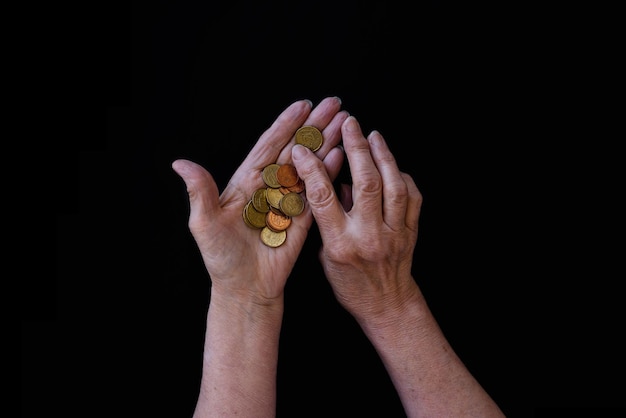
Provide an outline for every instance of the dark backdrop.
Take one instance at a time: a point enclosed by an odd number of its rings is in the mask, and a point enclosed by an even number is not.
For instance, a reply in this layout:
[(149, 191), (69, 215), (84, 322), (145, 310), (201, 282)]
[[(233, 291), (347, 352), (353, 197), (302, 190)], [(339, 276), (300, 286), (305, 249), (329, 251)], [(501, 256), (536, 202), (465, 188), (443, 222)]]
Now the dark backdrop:
[[(540, 405), (564, 405), (569, 397), (547, 392), (530, 365), (534, 358), (528, 298), (522, 311), (516, 302), (524, 292), (524, 277), (514, 256), (519, 254), (511, 189), (507, 168), (524, 142), (519, 122), (513, 122), (511, 98), (518, 86), (505, 29), (512, 16), (482, 6), (433, 0), (399, 6), (389, 2), (336, 1), (308, 2), (156, 2), (84, 8), (67, 34), (72, 59), (67, 75), (77, 92), (68, 117), (77, 142), (59, 148), (55, 193), (57, 214), (56, 279), (35, 279), (27, 284), (22, 313), (22, 416), (58, 412), (58, 416), (191, 416), (198, 390), (209, 284), (201, 259), (187, 228), (188, 205), (183, 183), (169, 166), (175, 158), (189, 158), (207, 167), (222, 188), (258, 137), (290, 102), (307, 97), (316, 103), (330, 94), (341, 97), (345, 108), (358, 118), (366, 132), (375, 128), (384, 134), (402, 170), (411, 174), (425, 197), (413, 272), (443, 330), (465, 364), (510, 417), (531, 416), (538, 387)], [(285, 290), (285, 310), (278, 375), (278, 416), (403, 416), (398, 398), (377, 356), (354, 322), (336, 303), (315, 257), (320, 241), (314, 227)]]

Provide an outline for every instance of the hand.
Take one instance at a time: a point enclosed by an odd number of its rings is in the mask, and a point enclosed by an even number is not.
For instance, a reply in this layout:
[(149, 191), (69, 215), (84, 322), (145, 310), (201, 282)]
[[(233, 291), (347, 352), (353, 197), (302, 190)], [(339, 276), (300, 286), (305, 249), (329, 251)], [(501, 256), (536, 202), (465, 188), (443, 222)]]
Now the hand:
[(356, 119), (351, 116), (342, 125), (343, 144), (349, 163), (353, 181), (353, 186), (341, 185), (341, 201), (335, 194), (332, 181), (319, 160), (306, 147), (297, 147), (292, 150), (293, 160), (299, 174), (306, 184), (306, 197), (319, 228), (323, 244), (320, 253), (320, 259), (327, 277), (340, 304), (359, 320), (372, 317), (390, 307), (396, 307), (409, 298), (414, 298), (419, 291), (411, 275), (412, 260), (418, 233), (418, 221), (422, 200), (421, 194), (410, 176), (400, 171), (392, 154), (380, 133), (375, 131), (365, 138)]
[(221, 195), (211, 174), (197, 163), (181, 159), (173, 162), (172, 167), (185, 181), (190, 201), (189, 228), (200, 250), (204, 263), (211, 278), (213, 290), (225, 290), (226, 294), (252, 293), (264, 300), (269, 301), (281, 296), (288, 277), (302, 247), (312, 222), (311, 211), (306, 211), (293, 219), (288, 231), (288, 240), (278, 248), (267, 247), (259, 238), (259, 231), (249, 227), (243, 222), (242, 211), (256, 189), (265, 186), (261, 173), (264, 167), (272, 163), (282, 164), (291, 162), (291, 149), (295, 143), (294, 132), (303, 125), (313, 125), (322, 131), (324, 138), (323, 146), (315, 153), (320, 164), (331, 179), (337, 176), (343, 158), (340, 149), (335, 147), (340, 141), (340, 128), (348, 113), (340, 111), (341, 101), (337, 98), (324, 98), (313, 110), (310, 101), (303, 100), (293, 103), (282, 112), (268, 130), (264, 132), (243, 162), (234, 174)]

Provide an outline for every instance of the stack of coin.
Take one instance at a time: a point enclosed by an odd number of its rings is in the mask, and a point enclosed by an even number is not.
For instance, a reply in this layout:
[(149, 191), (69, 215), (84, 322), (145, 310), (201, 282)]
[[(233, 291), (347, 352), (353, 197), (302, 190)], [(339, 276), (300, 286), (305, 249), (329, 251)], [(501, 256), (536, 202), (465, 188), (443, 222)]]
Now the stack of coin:
[[(295, 167), (291, 164), (282, 164), (272, 163), (262, 169), (262, 178), (266, 186), (255, 191), (243, 209), (243, 220), (249, 227), (260, 230), (260, 236), (263, 243), (271, 247), (278, 247), (286, 241), (286, 230), (290, 226), (292, 217), (300, 215), (304, 209), (304, 201), (300, 193), (304, 191), (304, 182), (298, 175)], [(309, 148), (314, 151), (320, 148), (323, 141), (322, 133), (316, 128), (311, 126), (303, 126), (296, 133), (296, 142)]]

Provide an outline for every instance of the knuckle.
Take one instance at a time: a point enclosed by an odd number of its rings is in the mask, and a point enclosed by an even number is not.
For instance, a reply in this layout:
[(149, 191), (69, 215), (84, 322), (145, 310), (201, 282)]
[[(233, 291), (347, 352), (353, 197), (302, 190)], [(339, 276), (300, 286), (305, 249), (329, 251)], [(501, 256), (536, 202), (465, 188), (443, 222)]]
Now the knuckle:
[(310, 177), (315, 177), (316, 173), (322, 169), (323, 165), (322, 161), (318, 158), (314, 157), (304, 158), (296, 167), (298, 174), (306, 179)]
[(391, 187), (391, 191), (388, 196), (386, 194), (385, 198), (390, 200), (392, 204), (402, 204), (406, 202), (408, 198), (408, 190), (406, 186), (407, 185), (397, 184)]
[(357, 186), (360, 192), (368, 194), (373, 193), (379, 193), (382, 187), (382, 183), (379, 175), (372, 173), (363, 173), (359, 178), (358, 186)]
[(326, 185), (326, 183), (317, 182), (313, 182), (312, 186), (306, 185), (306, 196), (309, 203), (316, 208), (323, 208), (331, 205), (335, 196), (334, 190)]

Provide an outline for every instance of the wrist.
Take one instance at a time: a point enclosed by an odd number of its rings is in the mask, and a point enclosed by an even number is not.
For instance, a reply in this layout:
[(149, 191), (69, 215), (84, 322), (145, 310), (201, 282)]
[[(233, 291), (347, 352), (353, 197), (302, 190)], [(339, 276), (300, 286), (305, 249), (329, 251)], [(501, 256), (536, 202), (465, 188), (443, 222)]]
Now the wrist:
[(284, 303), (283, 292), (274, 297), (265, 297), (256, 292), (248, 290), (221, 288), (214, 285), (211, 289), (209, 310), (215, 313), (222, 313), (233, 320), (238, 318), (257, 321), (277, 319), (281, 319), (284, 309)]
[(357, 314), (353, 314), (360, 326), (367, 335), (378, 335), (387, 334), (391, 335), (404, 333), (408, 329), (415, 331), (422, 329), (426, 332), (429, 332), (431, 313), (419, 288), (412, 277), (404, 282), (407, 284), (399, 291), (384, 299), (380, 299), (380, 303), (368, 307)]

